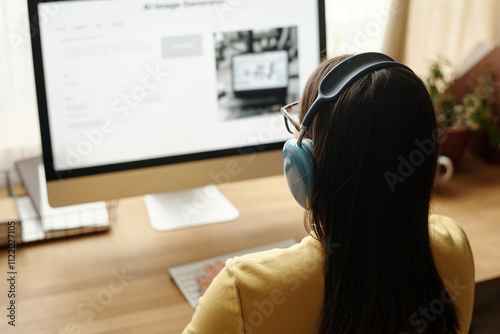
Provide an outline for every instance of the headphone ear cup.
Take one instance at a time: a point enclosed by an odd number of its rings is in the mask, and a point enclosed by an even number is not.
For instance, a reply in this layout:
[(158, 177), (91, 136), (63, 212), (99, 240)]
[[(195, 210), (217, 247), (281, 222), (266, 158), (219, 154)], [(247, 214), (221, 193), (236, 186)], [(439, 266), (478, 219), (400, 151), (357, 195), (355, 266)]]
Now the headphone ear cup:
[(286, 181), (291, 192), (295, 199), (303, 208), (308, 209), (310, 199), (312, 190), (313, 180), (313, 167), (314, 163), (313, 152), (313, 142), (309, 139), (303, 139), (301, 148), (297, 144), (297, 140), (293, 138), (288, 140), (283, 147), (283, 167)]

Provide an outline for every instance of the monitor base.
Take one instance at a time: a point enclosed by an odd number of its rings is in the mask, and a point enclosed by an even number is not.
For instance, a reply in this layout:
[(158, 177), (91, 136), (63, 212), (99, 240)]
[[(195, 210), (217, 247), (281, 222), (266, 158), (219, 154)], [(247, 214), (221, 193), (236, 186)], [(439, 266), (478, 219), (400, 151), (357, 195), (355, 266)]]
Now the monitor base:
[(215, 186), (207, 186), (203, 187), (179, 191), (144, 196), (148, 214), (152, 226), (155, 230), (162, 231), (166, 231), (202, 225), (231, 221), (239, 218), (239, 212), (219, 191)]

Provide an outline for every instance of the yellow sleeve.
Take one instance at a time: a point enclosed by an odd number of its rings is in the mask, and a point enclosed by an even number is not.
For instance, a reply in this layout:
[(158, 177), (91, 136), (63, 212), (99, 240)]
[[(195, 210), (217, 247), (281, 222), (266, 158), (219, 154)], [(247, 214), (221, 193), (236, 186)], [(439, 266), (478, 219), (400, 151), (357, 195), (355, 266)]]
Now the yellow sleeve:
[(457, 307), (459, 314), (461, 327), (459, 333), (464, 334), (468, 333), (472, 317), (475, 285), (474, 278), (474, 264), (471, 249), (466, 234), (454, 220), (448, 217), (437, 215), (431, 215), (429, 220), (430, 228), (431, 244), (437, 268), (450, 297), (454, 302)]
[(220, 334), (244, 332), (243, 326), (242, 315), (241, 302), (236, 280), (233, 273), (233, 267), (232, 258), (226, 261), (225, 266), (212, 282), (204, 295), (200, 298), (198, 307), (196, 309), (190, 322), (182, 333), (185, 334), (211, 333), (220, 333)]

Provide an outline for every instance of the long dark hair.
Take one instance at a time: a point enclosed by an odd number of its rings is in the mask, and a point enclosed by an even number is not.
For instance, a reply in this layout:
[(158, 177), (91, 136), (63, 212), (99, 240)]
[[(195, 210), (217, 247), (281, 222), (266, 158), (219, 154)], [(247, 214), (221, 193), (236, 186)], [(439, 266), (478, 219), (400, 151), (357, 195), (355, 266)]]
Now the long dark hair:
[[(456, 333), (459, 328), (457, 309), (453, 303), (446, 303), (444, 310), (430, 321), (419, 321), (419, 310), (428, 308), (432, 301), (448, 296), (433, 259), (428, 228), (429, 205), (435, 178), (439, 144), (436, 140), (436, 120), (432, 103), (425, 85), (414, 73), (405, 69), (393, 68), (375, 70), (359, 79), (346, 90), (335, 104), (320, 111), (308, 132), (314, 143), (315, 173), (310, 209), (306, 213), (306, 227), (314, 232), (324, 246), (324, 299), (319, 333), (423, 333)], [(326, 73), (347, 56), (323, 61), (307, 82), (301, 103), (301, 118), (316, 98), (319, 83)], [(427, 142), (425, 153), (417, 143)]]

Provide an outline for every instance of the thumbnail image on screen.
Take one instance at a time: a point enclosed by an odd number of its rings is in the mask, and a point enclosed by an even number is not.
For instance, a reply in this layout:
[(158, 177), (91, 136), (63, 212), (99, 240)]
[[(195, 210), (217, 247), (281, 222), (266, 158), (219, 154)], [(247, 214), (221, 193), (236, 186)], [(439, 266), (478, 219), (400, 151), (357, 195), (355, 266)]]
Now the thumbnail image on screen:
[(299, 60), (298, 49), (298, 30), (296, 26), (242, 31), (214, 32), (219, 120), (224, 121), (234, 120), (279, 111), (280, 106), (298, 100), (300, 93), (298, 64)]

